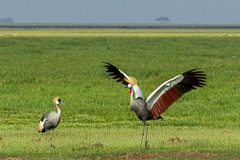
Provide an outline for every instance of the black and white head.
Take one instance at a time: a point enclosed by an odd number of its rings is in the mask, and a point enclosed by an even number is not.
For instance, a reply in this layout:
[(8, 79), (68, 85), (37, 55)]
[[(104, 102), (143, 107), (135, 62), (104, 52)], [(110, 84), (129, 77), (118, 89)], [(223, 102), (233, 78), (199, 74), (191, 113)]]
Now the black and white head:
[(129, 93), (132, 93), (132, 85), (133, 84), (129, 83), (123, 88), (129, 88)]
[(56, 97), (55, 99), (54, 97), (53, 103), (57, 105), (61, 104), (61, 101), (60, 97)]
[(135, 78), (131, 76), (130, 75), (129, 79), (125, 79), (126, 83), (127, 81), (128, 83), (126, 86), (126, 88), (129, 88), (129, 93), (132, 93), (133, 87), (135, 85), (137, 85), (138, 81), (135, 79), (137, 78)]

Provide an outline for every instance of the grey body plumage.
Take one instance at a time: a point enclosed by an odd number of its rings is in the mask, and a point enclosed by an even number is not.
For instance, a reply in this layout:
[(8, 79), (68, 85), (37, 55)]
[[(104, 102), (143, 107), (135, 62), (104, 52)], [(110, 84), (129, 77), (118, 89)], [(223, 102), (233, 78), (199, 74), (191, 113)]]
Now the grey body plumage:
[(148, 120), (154, 119), (150, 111), (147, 109), (147, 105), (146, 100), (144, 100), (141, 98), (137, 98), (136, 100), (132, 100), (130, 104), (130, 108), (129, 111), (134, 111), (139, 119), (143, 121), (144, 123)]
[(60, 121), (60, 117), (59, 117), (57, 112), (55, 111), (51, 111), (46, 113), (45, 113), (41, 119), (42, 123), (44, 120), (45, 119), (46, 119), (44, 125), (43, 125), (44, 127), (42, 131), (40, 132), (44, 132), (51, 129), (54, 130), (58, 125)]

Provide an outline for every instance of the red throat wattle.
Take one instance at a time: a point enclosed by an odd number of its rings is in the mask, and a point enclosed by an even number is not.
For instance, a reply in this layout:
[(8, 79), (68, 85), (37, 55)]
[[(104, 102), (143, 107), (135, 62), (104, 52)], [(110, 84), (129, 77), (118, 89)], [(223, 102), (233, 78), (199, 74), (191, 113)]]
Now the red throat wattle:
[(61, 106), (57, 105), (57, 108), (60, 109), (60, 107)]
[(129, 93), (132, 93), (132, 89), (131, 90), (130, 88)]

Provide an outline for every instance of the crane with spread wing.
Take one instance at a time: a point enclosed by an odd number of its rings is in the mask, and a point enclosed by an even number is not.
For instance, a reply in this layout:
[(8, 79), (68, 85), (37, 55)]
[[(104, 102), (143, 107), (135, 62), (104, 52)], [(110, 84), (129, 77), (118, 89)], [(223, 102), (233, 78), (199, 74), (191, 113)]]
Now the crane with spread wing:
[[(149, 146), (148, 145), (147, 136), (148, 129), (148, 125), (146, 123), (147, 120), (151, 120), (162, 119), (161, 114), (164, 112), (176, 101), (184, 94), (198, 87), (203, 87), (206, 82), (206, 74), (202, 71), (198, 69), (193, 69), (178, 75), (168, 80), (163, 83), (156, 89), (145, 99), (142, 92), (140, 88), (137, 84), (136, 78), (129, 76), (121, 70), (111, 64), (107, 62), (102, 62), (106, 64), (105, 66), (110, 76), (113, 76), (113, 79), (117, 79), (116, 83), (117, 82), (121, 82), (129, 89), (130, 97), (130, 107), (129, 111), (134, 111), (139, 119), (143, 121), (143, 129), (141, 141), (140, 145), (140, 149), (141, 149), (143, 137), (144, 137), (144, 130), (146, 126), (146, 134), (145, 147)], [(135, 93), (135, 98), (133, 97)]]

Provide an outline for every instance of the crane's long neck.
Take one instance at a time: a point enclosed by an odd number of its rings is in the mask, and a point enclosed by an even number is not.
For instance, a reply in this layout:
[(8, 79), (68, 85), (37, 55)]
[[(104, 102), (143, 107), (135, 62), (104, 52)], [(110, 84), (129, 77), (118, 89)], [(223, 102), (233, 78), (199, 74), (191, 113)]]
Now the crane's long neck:
[(133, 89), (130, 89), (130, 105), (134, 100)]
[(141, 97), (143, 100), (144, 98), (143, 94), (140, 88), (137, 84), (133, 85), (132, 87), (135, 94), (135, 98)]
[(57, 109), (57, 113), (60, 117), (61, 113), (61, 112), (59, 104), (56, 104)]
[[(135, 103), (134, 102), (136, 101), (134, 100), (140, 97), (144, 100), (144, 97), (142, 92), (139, 86), (135, 84), (135, 86), (134, 84), (130, 90), (130, 104), (129, 113), (131, 111), (135, 111), (136, 112), (135, 108), (134, 110)], [(135, 99), (134, 98), (133, 91), (135, 94)]]

